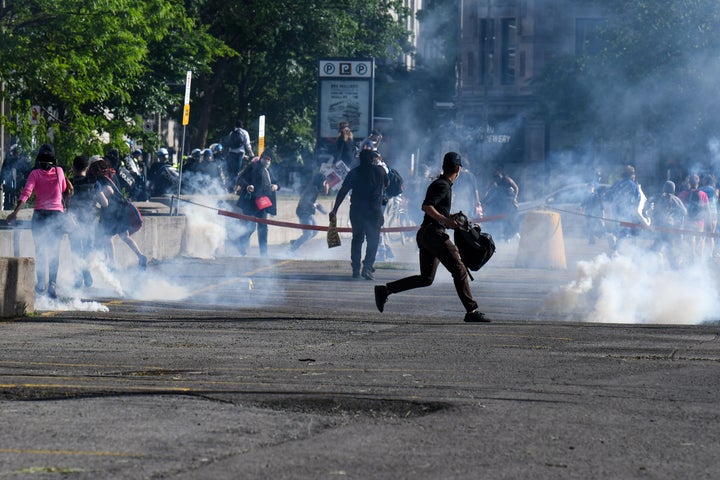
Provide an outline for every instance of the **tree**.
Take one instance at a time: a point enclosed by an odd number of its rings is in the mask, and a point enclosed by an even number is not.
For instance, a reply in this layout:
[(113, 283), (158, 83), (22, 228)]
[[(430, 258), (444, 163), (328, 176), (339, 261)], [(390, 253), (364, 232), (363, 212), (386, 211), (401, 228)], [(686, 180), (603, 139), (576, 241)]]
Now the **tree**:
[(689, 155), (703, 151), (709, 139), (720, 130), (720, 119), (716, 113), (720, 107), (716, 81), (720, 63), (716, 53), (720, 47), (720, 3), (713, 0), (610, 0), (597, 3), (606, 8), (606, 17), (597, 30), (603, 48), (591, 54), (561, 58), (549, 65), (535, 83), (543, 117), (549, 122), (560, 122), (573, 125), (581, 135), (617, 143), (630, 140), (638, 135), (648, 135), (664, 150)]
[[(18, 135), (28, 148), (31, 137), (42, 143), (51, 135), (59, 157), (67, 164), (76, 153), (100, 153), (104, 142), (102, 135), (108, 133), (112, 146), (124, 146), (123, 139), (126, 135), (136, 137), (142, 135), (137, 116), (149, 110), (166, 109), (173, 99), (168, 84), (181, 76), (186, 69), (202, 69), (213, 56), (226, 54), (221, 44), (202, 32), (192, 31), (193, 22), (185, 15), (184, 6), (176, 0), (147, 0), (143, 2), (128, 0), (104, 0), (92, 2), (81, 0), (8, 0), (0, 12), (0, 61), (6, 96), (11, 100), (13, 121), (4, 119), (12, 134)], [(39, 125), (33, 126), (29, 120), (30, 105), (40, 105), (43, 111)]]
[(271, 2), (260, 0), (231, 1), (221, 0), (190, 1), (188, 9), (211, 34), (233, 50), (234, 56), (217, 58), (209, 72), (200, 74), (194, 91), (197, 132), (194, 140), (197, 145), (203, 145), (210, 139), (219, 139), (231, 129), (237, 119), (243, 119), (246, 124), (263, 114), (267, 117), (267, 137), (290, 155), (313, 147), (317, 99), (317, 62), (320, 57), (391, 57), (408, 50), (408, 34), (401, 22), (408, 13), (399, 0), (278, 0)]

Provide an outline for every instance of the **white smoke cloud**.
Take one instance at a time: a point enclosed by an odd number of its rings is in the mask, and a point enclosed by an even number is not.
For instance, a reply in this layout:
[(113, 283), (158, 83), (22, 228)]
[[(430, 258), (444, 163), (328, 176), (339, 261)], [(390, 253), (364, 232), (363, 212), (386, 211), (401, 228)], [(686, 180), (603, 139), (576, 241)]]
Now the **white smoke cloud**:
[(717, 319), (720, 306), (720, 298), (717, 275), (713, 271), (711, 258), (672, 270), (661, 255), (630, 246), (622, 249), (618, 255), (610, 256), (603, 254), (589, 261), (578, 261), (575, 280), (549, 297), (546, 306), (550, 310), (567, 315), (568, 319), (602, 323), (662, 324), (700, 324)]

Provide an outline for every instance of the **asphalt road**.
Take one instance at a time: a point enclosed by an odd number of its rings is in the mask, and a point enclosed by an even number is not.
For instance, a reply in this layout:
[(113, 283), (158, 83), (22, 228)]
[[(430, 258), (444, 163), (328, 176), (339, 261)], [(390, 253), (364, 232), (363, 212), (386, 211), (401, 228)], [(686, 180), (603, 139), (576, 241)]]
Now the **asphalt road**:
[[(577, 478), (640, 479), (717, 478), (720, 467), (720, 346), (717, 321), (699, 325), (609, 324), (580, 321), (584, 313), (549, 307), (548, 297), (574, 279), (575, 271), (515, 269), (513, 245), (508, 243), (476, 278), (472, 289), (492, 324), (463, 324), (463, 310), (446, 273), (426, 289), (391, 296), (384, 313), (376, 312), (371, 287), (415, 272), (413, 246), (395, 249), (400, 261), (378, 265), (377, 282), (350, 279), (345, 246), (309, 259), (238, 257), (175, 260), (151, 264), (147, 273), (130, 272), (124, 281), (124, 298), (100, 284), (84, 294), (105, 306), (108, 311), (46, 310), (32, 317), (0, 324), (2, 354), (0, 362), (0, 478), (262, 479), (460, 479)], [(594, 246), (569, 251), (568, 264), (598, 254)]]

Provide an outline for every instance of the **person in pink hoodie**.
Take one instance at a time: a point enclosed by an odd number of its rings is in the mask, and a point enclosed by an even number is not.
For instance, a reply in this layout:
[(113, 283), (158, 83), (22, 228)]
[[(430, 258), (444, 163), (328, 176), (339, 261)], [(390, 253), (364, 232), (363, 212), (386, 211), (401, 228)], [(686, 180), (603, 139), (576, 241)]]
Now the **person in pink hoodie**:
[(38, 294), (46, 294), (52, 298), (57, 298), (56, 284), (59, 264), (60, 244), (65, 231), (64, 208), (62, 198), (65, 191), (72, 188), (67, 181), (62, 168), (57, 165), (54, 148), (49, 144), (44, 144), (39, 148), (34, 167), (30, 173), (14, 210), (7, 217), (8, 224), (12, 224), (16, 219), (18, 211), (26, 204), (31, 195), (35, 193), (35, 200), (31, 226), (35, 250), (35, 264), (37, 281), (35, 289)]

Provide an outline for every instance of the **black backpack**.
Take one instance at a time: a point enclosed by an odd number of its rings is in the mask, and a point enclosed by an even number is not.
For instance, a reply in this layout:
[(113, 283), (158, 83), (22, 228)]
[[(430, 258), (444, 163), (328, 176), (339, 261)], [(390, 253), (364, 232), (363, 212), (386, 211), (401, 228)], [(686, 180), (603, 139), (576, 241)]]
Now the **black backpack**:
[(389, 180), (389, 184), (385, 191), (385, 196), (389, 198), (402, 194), (404, 190), (404, 181), (402, 177), (396, 169), (390, 168), (388, 174)]
[(455, 219), (460, 228), (454, 230), (454, 241), (459, 251), (462, 261), (468, 270), (476, 271), (486, 264), (496, 251), (496, 247), (491, 235), (481, 231), (480, 225), (475, 223), (470, 223), (466, 215), (460, 212), (455, 215)]
[(244, 139), (244, 135), (239, 129), (235, 129), (229, 133), (227, 141), (227, 147), (232, 149), (243, 148), (245, 144)]

